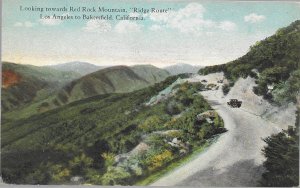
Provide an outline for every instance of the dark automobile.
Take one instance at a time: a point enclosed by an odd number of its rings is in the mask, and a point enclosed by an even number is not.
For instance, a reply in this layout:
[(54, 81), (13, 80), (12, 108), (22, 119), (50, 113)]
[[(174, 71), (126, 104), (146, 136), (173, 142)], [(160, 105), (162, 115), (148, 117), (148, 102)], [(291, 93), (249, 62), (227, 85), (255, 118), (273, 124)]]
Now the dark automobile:
[(242, 101), (240, 101), (237, 99), (230, 99), (229, 103), (228, 101), (227, 104), (233, 108), (240, 108), (242, 103)]

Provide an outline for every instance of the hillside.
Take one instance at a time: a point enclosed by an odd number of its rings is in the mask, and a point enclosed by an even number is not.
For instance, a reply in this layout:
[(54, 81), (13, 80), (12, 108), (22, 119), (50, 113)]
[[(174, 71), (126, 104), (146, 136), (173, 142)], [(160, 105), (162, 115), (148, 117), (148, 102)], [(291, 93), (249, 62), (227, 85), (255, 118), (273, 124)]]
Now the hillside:
[(79, 77), (80, 75), (76, 73), (72, 72), (66, 72), (60, 71), (50, 68), (44, 67), (40, 67), (29, 65), (23, 65), (5, 62), (3, 62), (2, 67), (2, 91), (1, 102), (2, 112), (5, 112), (21, 106), (26, 103), (30, 102), (37, 98), (44, 96), (65, 84)]
[[(114, 93), (123, 93), (143, 88), (163, 80), (170, 74), (165, 71), (150, 65), (139, 65), (134, 67), (118, 66), (112, 67), (100, 70), (69, 82), (60, 87), (51, 87), (51, 91), (45, 91), (40, 99), (27, 103), (20, 108), (4, 113), (2, 120), (5, 121), (13, 121), (17, 118), (18, 119), (25, 118), (37, 113), (44, 112), (58, 107), (74, 101), (101, 94)], [(16, 93), (20, 95), (20, 92)]]
[(186, 73), (196, 73), (203, 67), (199, 66), (195, 66), (188, 64), (180, 63), (182, 64), (177, 64), (165, 67), (163, 68), (167, 71), (172, 75), (176, 75)]
[(65, 86), (58, 94), (58, 99), (59, 103), (66, 103), (90, 97), (101, 94), (114, 93), (122, 93), (129, 92), (140, 89), (161, 81), (165, 79), (169, 75), (167, 72), (153, 66), (145, 65), (147, 66), (142, 65), (138, 66), (129, 67), (125, 66), (116, 66), (103, 69), (85, 76), (73, 81)]
[[(100, 95), (72, 103), (48, 112), (37, 114), (27, 118), (3, 124), (1, 128), (1, 145), (2, 173), (3, 180), (7, 183), (24, 184), (55, 184), (88, 183), (102, 185), (131, 185), (143, 178), (162, 169), (173, 161), (179, 160), (196, 149), (205, 145), (210, 138), (217, 134), (224, 132), (223, 122), (216, 112), (212, 111), (207, 102), (199, 95), (195, 95), (199, 90), (201, 84), (171, 84), (181, 78), (174, 76), (152, 86), (130, 93)], [(169, 94), (155, 104), (147, 105), (151, 98), (159, 94), (164, 89), (170, 90)], [(131, 70), (127, 68), (124, 74), (132, 74)], [(116, 67), (110, 71), (124, 69), (124, 67)], [(71, 180), (79, 176), (80, 182)]]
[(225, 87), (229, 87), (240, 77), (246, 78), (248, 76), (255, 78), (257, 86), (253, 88), (256, 94), (264, 96), (264, 98), (269, 100), (278, 104), (283, 104), (291, 101), (296, 103), (296, 97), (299, 96), (300, 86), (300, 55), (299, 51), (300, 47), (300, 20), (297, 20), (287, 27), (280, 29), (273, 35), (251, 46), (250, 51), (245, 55), (233, 61), (226, 64), (206, 67), (198, 72), (201, 74), (206, 74), (216, 72), (224, 72), (225, 75), (232, 83)]
[(75, 62), (71, 62), (54, 65), (46, 66), (60, 71), (68, 71), (75, 72), (81, 75), (82, 76), (89, 74), (93, 72), (95, 72), (106, 67), (102, 66), (97, 66), (93, 64), (85, 62), (73, 61)]
[(143, 78), (147, 81), (151, 83), (157, 83), (163, 80), (171, 74), (167, 71), (162, 69), (160, 69), (152, 65), (134, 65), (136, 66), (131, 66), (130, 69), (132, 69), (134, 73), (138, 75), (139, 77)]

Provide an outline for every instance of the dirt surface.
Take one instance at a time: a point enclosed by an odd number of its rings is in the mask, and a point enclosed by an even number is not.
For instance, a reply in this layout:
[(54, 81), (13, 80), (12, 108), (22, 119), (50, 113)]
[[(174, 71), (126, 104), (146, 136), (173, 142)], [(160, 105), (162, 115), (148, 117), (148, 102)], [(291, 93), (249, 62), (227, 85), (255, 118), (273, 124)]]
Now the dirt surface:
[[(255, 107), (252, 103), (248, 109), (247, 103), (241, 108), (231, 108), (226, 103), (229, 96), (233, 96), (233, 92), (227, 97), (223, 97), (221, 87), (217, 90), (203, 91), (201, 93), (224, 120), (228, 132), (224, 133), (218, 140), (203, 153), (190, 162), (174, 170), (152, 184), (152, 186), (211, 186), (258, 186), (257, 182), (260, 178), (263, 171), (262, 163), (264, 160), (261, 150), (265, 144), (262, 139), (272, 134), (280, 132), (283, 128), (287, 128), (287, 124), (293, 124), (293, 119), (284, 125), (274, 122), (260, 114), (255, 113)], [(198, 76), (188, 81), (197, 81), (204, 78)], [(241, 92), (249, 93), (251, 88), (243, 90), (239, 88)], [(238, 97), (237, 88), (233, 88), (234, 95)], [(234, 87), (242, 87), (240, 83)], [(213, 75), (214, 81), (217, 80), (215, 75)], [(222, 74), (216, 76), (222, 78)], [(205, 78), (209, 81), (209, 77)], [(266, 101), (260, 101), (263, 103)]]

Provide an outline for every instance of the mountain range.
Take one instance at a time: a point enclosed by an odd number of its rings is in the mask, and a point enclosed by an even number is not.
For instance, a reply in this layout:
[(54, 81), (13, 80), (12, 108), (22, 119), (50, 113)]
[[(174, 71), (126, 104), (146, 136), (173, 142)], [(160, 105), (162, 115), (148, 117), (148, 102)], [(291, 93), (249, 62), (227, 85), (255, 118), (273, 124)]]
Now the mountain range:
[[(2, 177), (5, 182), (13, 184), (70, 184), (73, 178), (82, 179), (83, 183), (103, 185), (133, 185), (144, 178), (165, 168), (196, 150), (203, 149), (221, 133), (225, 131), (222, 118), (212, 108), (202, 95), (198, 95), (204, 85), (199, 83), (178, 82), (190, 75), (183, 75), (169, 76), (173, 74), (195, 71), (195, 67), (180, 65), (170, 67), (163, 70), (150, 65), (124, 66), (117, 66), (105, 68), (90, 73), (84, 72), (79, 73), (74, 69), (64, 66), (64, 71), (49, 67), (40, 67), (10, 63), (3, 63), (2, 76), (1, 165)], [(250, 51), (240, 58), (226, 64), (206, 67), (199, 70), (199, 74), (206, 74), (223, 71), (231, 87), (238, 79), (250, 76), (256, 79), (257, 85), (254, 89), (256, 93), (274, 102), (294, 102), (300, 91), (300, 53), (300, 21), (296, 21), (289, 26), (279, 30), (272, 36), (251, 46)], [(293, 160), (298, 158), (298, 142), (293, 141), (294, 137), (289, 137), (280, 145), (276, 141), (272, 146), (281, 146), (279, 150), (268, 150), (276, 161), (272, 169), (277, 172), (283, 171), (283, 177), (290, 178), (286, 174), (286, 166), (295, 166)], [(156, 103), (152, 105), (146, 105), (153, 99), (157, 99)], [(287, 159), (286, 163), (277, 162), (277, 159)], [(287, 171), (299, 178), (296, 171)], [(285, 133), (279, 135), (279, 140), (283, 140)], [(240, 110), (236, 108), (237, 114), (244, 114)], [(191, 67), (184, 70), (177, 67)], [(207, 114), (202, 118), (197, 118), (201, 115)], [(293, 150), (288, 147), (292, 143)], [(277, 155), (279, 151), (284, 155)], [(289, 158), (292, 153), (295, 157)], [(270, 174), (272, 178), (277, 176)]]
[(151, 65), (138, 65), (130, 67), (126, 66), (115, 66), (103, 69), (84, 76), (71, 82), (63, 87), (63, 88), (58, 94), (58, 99), (60, 103), (65, 103), (82, 99), (90, 97), (101, 94), (114, 93), (124, 93), (129, 92), (143, 88), (166, 79), (169, 75), (168, 71), (163, 70)]
[(21, 117), (25, 116), (26, 117), (32, 114), (49, 110), (70, 102), (83, 99), (97, 95), (111, 93), (125, 93), (140, 89), (162, 81), (170, 75), (167, 71), (151, 65), (121, 66), (116, 66), (105, 68), (83, 76), (80, 73), (72, 71), (74, 67), (80, 68), (80, 66), (83, 66), (82, 70), (88, 67), (95, 67), (94, 65), (87, 63), (76, 63), (72, 66), (73, 63), (66, 63), (67, 66), (62, 65), (60, 69), (47, 66), (43, 67), (39, 67), (30, 65), (23, 65), (5, 62), (3, 63), (2, 86), (2, 112), (8, 112), (6, 117), (15, 118), (16, 113)]
[(171, 75), (176, 75), (186, 73), (196, 73), (202, 68), (204, 67), (200, 66), (196, 66), (188, 64), (181, 63), (179, 64), (171, 65), (163, 68), (168, 71)]
[(37, 98), (42, 98), (46, 96), (60, 87), (74, 79), (79, 78), (80, 74), (74, 72), (64, 71), (60, 71), (47, 67), (41, 67), (30, 65), (24, 65), (6, 62), (2, 62), (2, 93), (1, 102), (2, 111), (8, 111), (30, 102)]
[(69, 71), (73, 72), (78, 73), (82, 76), (86, 75), (104, 68), (107, 68), (104, 66), (98, 66), (90, 63), (77, 61), (73, 61), (75, 62), (62, 63), (62, 64), (53, 65), (45, 66), (61, 71)]

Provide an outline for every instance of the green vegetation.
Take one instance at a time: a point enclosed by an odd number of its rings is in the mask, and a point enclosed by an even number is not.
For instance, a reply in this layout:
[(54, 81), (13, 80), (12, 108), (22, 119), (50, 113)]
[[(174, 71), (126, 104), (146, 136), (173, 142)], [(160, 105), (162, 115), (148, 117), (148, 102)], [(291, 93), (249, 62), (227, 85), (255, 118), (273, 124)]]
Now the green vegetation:
[(275, 187), (291, 187), (295, 186), (295, 187), (299, 186), (299, 123), (300, 125), (299, 118), (299, 111), (297, 115), (296, 127), (290, 127), (286, 130), (275, 135), (268, 137), (263, 140), (268, 144), (263, 150), (264, 155), (267, 159), (264, 163), (264, 167), (266, 168), (266, 172), (264, 173), (260, 182), (262, 186)]
[(116, 66), (103, 69), (87, 75), (76, 80), (68, 84), (58, 93), (57, 98), (59, 103), (63, 104), (101, 94), (114, 93), (124, 93), (129, 92), (149, 86), (161, 81), (168, 77), (169, 73), (153, 66), (141, 65), (139, 66), (128, 67), (126, 66)]
[(195, 147), (191, 153), (170, 164), (161, 170), (156, 172), (137, 182), (135, 185), (140, 186), (145, 186), (150, 184), (154, 182), (163, 176), (167, 173), (177, 168), (186, 164), (192, 160), (196, 157), (198, 157), (199, 153), (202, 153), (206, 149), (216, 140), (218, 136), (217, 136), (210, 139), (208, 139), (206, 143), (197, 147)]
[[(23, 105), (49, 97), (54, 91), (62, 86), (67, 83), (75, 79), (80, 77), (80, 75), (76, 73), (72, 72), (66, 72), (60, 71), (47, 67), (40, 67), (29, 65), (23, 65), (5, 62), (2, 62), (2, 86), (9, 85), (6, 87), (2, 87), (1, 100), (1, 106), (2, 112), (6, 112), (18, 108)], [(11, 82), (12, 75), (18, 78), (13, 85), (4, 82)]]
[(131, 66), (130, 69), (141, 78), (145, 79), (147, 82), (152, 83), (156, 83), (161, 81), (168, 77), (170, 74), (169, 72), (163, 69), (160, 69), (154, 66), (149, 64), (150, 65), (139, 65)]
[[(23, 82), (3, 90), (2, 95), (2, 104), (5, 113), (6, 119), (26, 118), (37, 113), (44, 112), (62, 106), (71, 102), (102, 94), (113, 93), (125, 93), (144, 88), (167, 78), (169, 74), (167, 71), (148, 65), (140, 65), (131, 67), (121, 66), (117, 66), (103, 69), (95, 72), (79, 78), (75, 79), (72, 77), (68, 76), (69, 72), (63, 72), (47, 67), (26, 66), (15, 64), (5, 63), (4, 70), (8, 69), (21, 73)], [(12, 103), (16, 103), (18, 108), (10, 108)], [(75, 68), (81, 66), (81, 64), (76, 64)], [(61, 69), (66, 70), (68, 66)], [(87, 67), (83, 64), (83, 69)], [(90, 70), (93, 66), (88, 68), (89, 72)], [(18, 101), (27, 101), (22, 103)]]
[(152, 105), (145, 105), (148, 101), (183, 75), (168, 78), (164, 81), (147, 88), (129, 93), (111, 94), (100, 95), (71, 103), (53, 110), (33, 115), (27, 118), (15, 120), (6, 119), (1, 127), (1, 136), (2, 178), (6, 183), (27, 184), (57, 184), (68, 183), (75, 177), (82, 179), (82, 183), (108, 185), (132, 185), (144, 178), (163, 169), (170, 164), (181, 159), (196, 149), (206, 144), (208, 139), (225, 131), (222, 120), (216, 113), (212, 113), (209, 121), (204, 118), (198, 118), (199, 114), (211, 109), (207, 102), (197, 93), (202, 85), (184, 83), (173, 88), (173, 94), (165, 97)]
[[(261, 41), (252, 46), (247, 54), (238, 59), (226, 64), (207, 67), (199, 71), (200, 74), (206, 74), (223, 71), (226, 77), (233, 83), (240, 77), (245, 78), (248, 76), (255, 78), (257, 86), (252, 89), (256, 94), (261, 95), (266, 99), (276, 104), (281, 105), (291, 102), (297, 103), (296, 97), (300, 95), (300, 55), (299, 51), (300, 47), (300, 20), (294, 22), (289, 26), (278, 30), (276, 34)], [(299, 186), (299, 113), (295, 128), (291, 127), (277, 134), (263, 139), (268, 145), (262, 150), (267, 160), (263, 163), (266, 170), (260, 182), (262, 186)], [(230, 85), (224, 85), (222, 89), (225, 94), (229, 93)]]
[[(289, 26), (278, 30), (275, 35), (269, 37), (262, 41), (258, 42), (250, 48), (250, 51), (245, 55), (238, 59), (226, 64), (206, 67), (199, 71), (200, 74), (205, 74), (223, 71), (226, 77), (230, 80), (234, 82), (240, 77), (245, 78), (249, 76), (256, 78), (257, 86), (253, 89), (256, 94), (264, 96), (264, 98), (279, 104), (283, 104), (291, 101), (296, 103), (296, 96), (299, 95), (300, 87), (300, 55), (299, 51), (300, 47), (300, 20), (294, 22)], [(225, 93), (227, 92), (228, 88), (225, 88)]]

